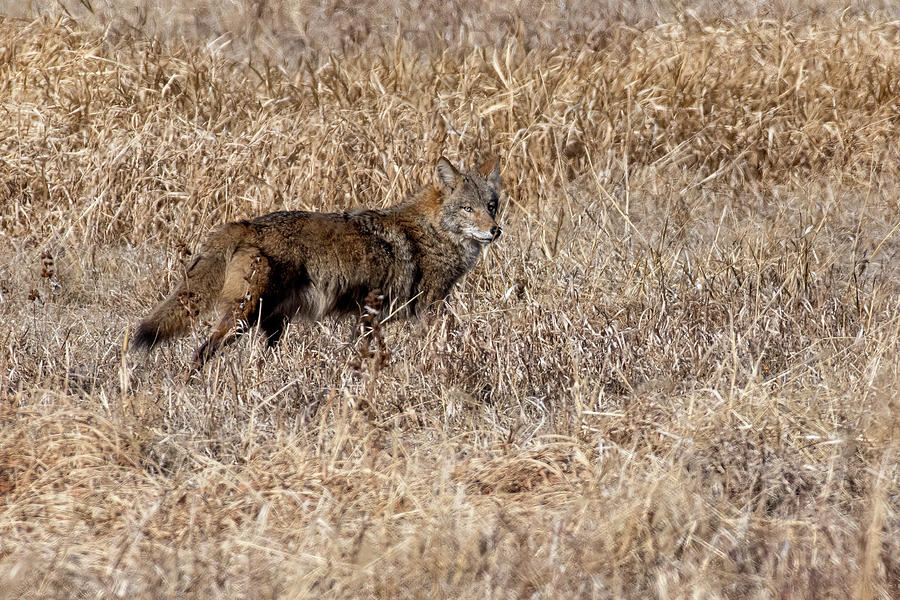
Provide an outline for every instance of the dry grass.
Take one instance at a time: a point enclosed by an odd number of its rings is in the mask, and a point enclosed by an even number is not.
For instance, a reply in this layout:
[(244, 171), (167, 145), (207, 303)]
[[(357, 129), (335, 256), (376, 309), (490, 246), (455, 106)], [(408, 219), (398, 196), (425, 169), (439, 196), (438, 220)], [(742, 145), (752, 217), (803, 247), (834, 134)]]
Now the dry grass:
[[(517, 11), (456, 1), (424, 8), (368, 2), (353, 10), (335, 3), (241, 2), (230, 13), (209, 2), (168, 12), (149, 2), (19, 5), (6, 11), (42, 17), (0, 20), (0, 567), (0, 597), (665, 598), (895, 598), (900, 596), (900, 471), (898, 465), (900, 362), (900, 25), (890, 7), (870, 3), (844, 13), (830, 3), (779, 4), (777, 12), (740, 2), (726, 12), (698, 1), (689, 17), (669, 5), (520, 5)], [(293, 326), (274, 353), (249, 336), (212, 361), (203, 380), (186, 385), (183, 375), (196, 339), (186, 339), (149, 356), (121, 353), (126, 332), (178, 279), (182, 252), (223, 221), (284, 208), (337, 209), (391, 203), (428, 179), (441, 152), (467, 163), (492, 151), (503, 157), (504, 233), (433, 323), (387, 323), (382, 329), (391, 362), (379, 369), (347, 346), (353, 322)]]

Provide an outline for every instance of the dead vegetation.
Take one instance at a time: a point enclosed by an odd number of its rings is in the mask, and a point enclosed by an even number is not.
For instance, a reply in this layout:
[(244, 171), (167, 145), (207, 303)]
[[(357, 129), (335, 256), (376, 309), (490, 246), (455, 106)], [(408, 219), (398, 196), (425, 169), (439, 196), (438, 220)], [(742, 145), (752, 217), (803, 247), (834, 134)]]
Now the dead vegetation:
[[(872, 3), (842, 13), (827, 2), (780, 5), (780, 12), (760, 13), (739, 2), (728, 13), (700, 1), (682, 13), (574, 2), (566, 13), (538, 3), (514, 11), (492, 2), (482, 13), (463, 0), (433, 5), (396, 35), (413, 4), (386, 11), (375, 1), (344, 9), (333, 3), (243, 2), (229, 15), (200, 0), (190, 9), (163, 11), (154, 4), (17, 6), (27, 19), (0, 19), (0, 592), (10, 598), (130, 597), (891, 598), (900, 596), (898, 425), (900, 194), (900, 26), (889, 6)], [(441, 153), (467, 164), (491, 152), (502, 158), (504, 236), (454, 294), (444, 315), (427, 322), (293, 324), (274, 353), (250, 335), (211, 361), (201, 381), (183, 378), (196, 336), (147, 355), (122, 354), (128, 330), (181, 276), (186, 253), (222, 221), (283, 209), (328, 210), (393, 203), (428, 178)], [(356, 326), (371, 333), (371, 345), (350, 346)]]

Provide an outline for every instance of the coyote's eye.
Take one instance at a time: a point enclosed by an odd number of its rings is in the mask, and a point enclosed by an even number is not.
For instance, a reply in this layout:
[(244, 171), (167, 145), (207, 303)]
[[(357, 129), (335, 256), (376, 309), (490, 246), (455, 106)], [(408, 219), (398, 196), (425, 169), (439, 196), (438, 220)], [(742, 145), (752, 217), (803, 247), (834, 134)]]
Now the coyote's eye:
[(471, 206), (465, 206), (461, 208), (466, 212), (472, 212), (473, 210)]

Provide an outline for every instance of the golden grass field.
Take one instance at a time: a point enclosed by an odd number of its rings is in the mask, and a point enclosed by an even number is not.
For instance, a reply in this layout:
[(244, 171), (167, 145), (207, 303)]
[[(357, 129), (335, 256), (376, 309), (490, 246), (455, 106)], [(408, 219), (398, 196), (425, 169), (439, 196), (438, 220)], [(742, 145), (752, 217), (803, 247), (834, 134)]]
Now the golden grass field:
[[(891, 599), (900, 594), (900, 10), (885, 3), (781, 2), (768, 9), (754, 2), (526, 3), (240, 0), (229, 2), (0, 2), (0, 243), (0, 598), (728, 598)], [(391, 362), (354, 368), (353, 321), (293, 324), (274, 353), (252, 335), (220, 353), (197, 379), (185, 381), (190, 355), (206, 330), (149, 354), (122, 351), (132, 327), (180, 278), (187, 253), (221, 222), (282, 209), (338, 210), (391, 204), (432, 179), (441, 153), (462, 165), (496, 153), (503, 160), (502, 235), (431, 322), (388, 321), (382, 329)]]

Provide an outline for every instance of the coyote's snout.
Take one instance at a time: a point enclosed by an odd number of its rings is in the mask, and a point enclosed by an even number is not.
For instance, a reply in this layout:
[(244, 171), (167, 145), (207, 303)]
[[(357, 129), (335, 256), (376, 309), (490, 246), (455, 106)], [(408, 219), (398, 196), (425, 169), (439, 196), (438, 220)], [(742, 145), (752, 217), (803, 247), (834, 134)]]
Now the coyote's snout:
[(133, 346), (149, 348), (164, 340), (186, 333), (194, 316), (218, 307), (223, 317), (194, 357), (193, 368), (199, 368), (219, 347), (229, 343), (250, 326), (258, 322), (270, 345), (277, 343), (288, 321), (296, 316), (315, 320), (359, 311), (368, 293), (378, 289), (385, 295), (384, 313), (402, 306), (404, 314), (412, 314), (447, 297), (455, 283), (475, 265), (482, 248), (500, 236), (501, 230), (496, 221), (500, 192), (499, 159), (488, 160), (473, 172), (460, 172), (443, 156), (437, 163), (438, 184), (426, 188), (397, 205), (381, 210), (361, 210), (344, 213), (317, 213), (301, 211), (283, 211), (225, 225), (209, 237), (186, 272), (185, 280), (137, 326)]

